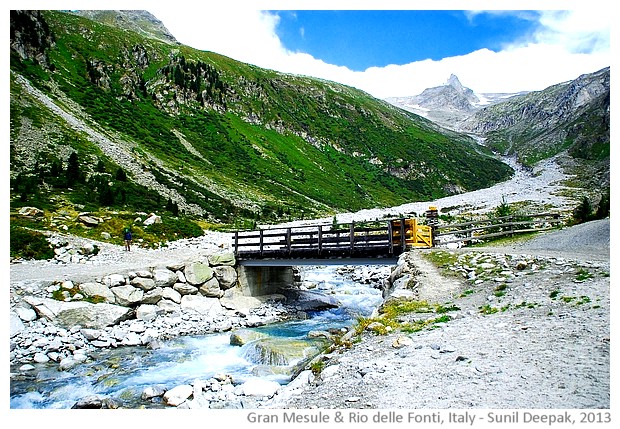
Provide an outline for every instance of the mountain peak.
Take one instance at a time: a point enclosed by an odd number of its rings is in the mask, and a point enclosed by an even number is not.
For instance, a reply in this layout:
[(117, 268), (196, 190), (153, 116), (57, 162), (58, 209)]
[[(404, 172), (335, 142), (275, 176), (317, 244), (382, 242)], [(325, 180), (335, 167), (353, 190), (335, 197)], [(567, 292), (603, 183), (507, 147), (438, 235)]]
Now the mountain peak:
[(460, 82), (457, 76), (453, 74), (451, 74), (446, 84), (448, 86), (450, 86), (456, 89), (462, 90), (464, 88)]
[(146, 37), (153, 38), (169, 43), (178, 43), (174, 36), (168, 30), (161, 21), (149, 12), (144, 10), (78, 10), (73, 13), (101, 23), (136, 32)]

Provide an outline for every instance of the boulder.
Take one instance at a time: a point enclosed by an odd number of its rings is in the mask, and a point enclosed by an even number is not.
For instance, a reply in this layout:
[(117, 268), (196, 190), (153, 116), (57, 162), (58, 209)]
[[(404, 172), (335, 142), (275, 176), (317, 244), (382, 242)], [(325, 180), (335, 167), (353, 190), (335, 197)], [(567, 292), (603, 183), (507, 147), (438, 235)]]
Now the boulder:
[(134, 332), (130, 332), (121, 340), (120, 344), (126, 346), (137, 346), (142, 344), (141, 340), (140, 335)]
[(211, 266), (236, 266), (236, 261), (234, 253), (230, 252), (219, 252), (214, 254), (213, 254), (208, 257), (208, 261)]
[(224, 292), (220, 287), (218, 280), (214, 276), (208, 280), (199, 287), (199, 292), (203, 295), (207, 297), (214, 297), (219, 298), (223, 296)]
[(78, 216), (78, 221), (89, 227), (94, 227), (98, 225), (99, 224), (99, 220), (91, 216), (85, 215), (82, 215)]
[(11, 311), (10, 316), (10, 338), (14, 337), (20, 333), (25, 329), (25, 325), (17, 314)]
[(84, 328), (101, 329), (107, 326), (111, 326), (116, 324), (131, 317), (133, 313), (130, 308), (104, 303), (96, 304), (80, 301), (64, 302), (46, 298), (26, 297), (23, 299), (32, 306), (40, 317), (45, 317), (54, 323), (66, 328), (71, 328), (75, 326), (80, 326)]
[(67, 328), (71, 328), (77, 325), (78, 326), (95, 329), (101, 329), (107, 326), (113, 326), (124, 320), (128, 319), (133, 315), (133, 311), (129, 308), (111, 304), (89, 304), (85, 307), (80, 307), (63, 311), (57, 315), (56, 320), (59, 325)]
[(209, 280), (214, 276), (214, 272), (212, 268), (208, 264), (201, 261), (197, 261), (187, 264), (184, 272), (187, 282), (194, 286), (198, 286), (204, 283)]
[(413, 341), (410, 337), (402, 335), (396, 338), (392, 343), (392, 347), (397, 349), (412, 345)]
[(151, 213), (148, 218), (144, 220), (143, 225), (147, 226), (150, 225), (157, 223), (162, 223), (162, 221), (161, 217), (153, 213)]
[(120, 274), (110, 274), (112, 275), (105, 276), (103, 280), (104, 284), (109, 287), (113, 287), (122, 285), (126, 284), (126, 280), (124, 276)]
[(174, 290), (178, 292), (182, 295), (188, 295), (195, 294), (198, 292), (198, 288), (187, 283), (175, 283), (173, 287)]
[(181, 308), (185, 310), (192, 310), (207, 316), (215, 316), (223, 312), (223, 308), (217, 298), (208, 298), (201, 295), (184, 295), (181, 300)]
[(282, 289), (283, 295), (287, 298), (287, 302), (291, 305), (294, 305), (297, 310), (304, 311), (319, 311), (333, 308), (337, 308), (341, 306), (341, 303), (333, 297), (314, 291), (295, 289)]
[(84, 328), (79, 330), (85, 338), (90, 341), (95, 340), (102, 336), (102, 331), (98, 329)]
[(141, 304), (136, 310), (136, 317), (138, 320), (149, 321), (153, 320), (159, 315), (166, 312), (161, 308), (156, 305), (152, 304)]
[(244, 357), (251, 362), (258, 364), (281, 366), (287, 366), (296, 365), (308, 361), (318, 355), (327, 343), (325, 339), (301, 339), (281, 337), (268, 337), (256, 340), (249, 343), (245, 346)]
[(219, 283), (221, 289), (226, 290), (236, 285), (237, 279), (237, 272), (235, 268), (230, 266), (219, 266), (214, 268), (214, 275), (217, 279)]
[(153, 275), (154, 281), (156, 287), (166, 287), (174, 285), (178, 279), (176, 273), (168, 269), (162, 268), (164, 269), (158, 269), (154, 270)]
[(81, 399), (72, 406), (72, 409), (116, 409), (120, 407), (118, 401), (113, 398), (97, 395), (91, 395)]
[(181, 302), (182, 295), (178, 292), (172, 288), (168, 287), (164, 288), (163, 289), (162, 294), (162, 298), (165, 299), (172, 301), (178, 304), (182, 303)]
[(151, 278), (139, 277), (135, 277), (135, 278), (131, 280), (130, 284), (144, 291), (149, 291), (155, 288), (155, 281)]
[(177, 311), (180, 309), (180, 305), (168, 299), (161, 299), (161, 300), (157, 302), (157, 306), (165, 312), (168, 313), (172, 313)]
[(239, 287), (234, 287), (226, 290), (220, 300), (222, 306), (230, 310), (234, 310), (243, 313), (248, 313), (252, 309), (262, 306), (262, 301), (257, 297), (245, 296)]
[(142, 393), (141, 395), (141, 399), (146, 400), (148, 400), (152, 398), (162, 396), (166, 392), (165, 387), (166, 386), (158, 385), (153, 385), (155, 386), (150, 386), (145, 388)]
[(110, 289), (115, 296), (117, 305), (130, 306), (141, 302), (143, 298), (144, 292), (140, 289), (134, 287), (130, 285), (120, 286), (114, 287)]
[(31, 308), (21, 307), (15, 307), (15, 312), (23, 322), (30, 322), (37, 319), (37, 315), (35, 311)]
[(150, 290), (143, 295), (142, 302), (144, 304), (156, 304), (163, 298), (163, 294), (164, 288), (160, 287), (155, 287), (154, 289)]
[(44, 211), (35, 207), (27, 206), (21, 208), (18, 213), (23, 216), (33, 217), (38, 216), (42, 216), (44, 215)]
[(230, 334), (230, 345), (242, 346), (248, 343), (262, 338), (266, 338), (268, 335), (264, 333), (253, 330), (247, 329), (240, 329)]
[(173, 388), (169, 390), (164, 393), (163, 398), (166, 404), (173, 406), (177, 406), (181, 404), (187, 400), (191, 396), (193, 392), (193, 387), (190, 385), (181, 385)]
[(105, 299), (105, 302), (113, 304), (116, 303), (116, 298), (114, 294), (108, 287), (101, 283), (87, 282), (79, 285), (79, 289), (82, 294), (87, 297), (101, 297)]

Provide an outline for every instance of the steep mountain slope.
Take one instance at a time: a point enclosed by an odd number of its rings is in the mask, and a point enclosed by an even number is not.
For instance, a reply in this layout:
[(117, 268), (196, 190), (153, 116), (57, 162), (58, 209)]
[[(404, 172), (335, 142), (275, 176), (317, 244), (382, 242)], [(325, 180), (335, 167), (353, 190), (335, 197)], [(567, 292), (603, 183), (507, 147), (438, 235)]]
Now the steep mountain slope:
[[(401, 110), (356, 89), (331, 82), (262, 69), (215, 54), (179, 45), (152, 19), (141, 14), (124, 14), (119, 18), (110, 12), (92, 16), (97, 22), (75, 14), (52, 11), (11, 12), (11, 171), (12, 207), (34, 204), (57, 211), (61, 201), (90, 211), (106, 207), (150, 211), (179, 211), (215, 222), (231, 223), (239, 218), (272, 221), (422, 200), (489, 186), (510, 176), (512, 170), (468, 137), (439, 128), (431, 122)], [(139, 27), (125, 24), (137, 21), (144, 21)]]
[(445, 85), (427, 89), (419, 95), (411, 97), (395, 97), (386, 100), (404, 109), (421, 114), (447, 128), (480, 136), (487, 147), (498, 153), (515, 157), (528, 167), (541, 160), (555, 156), (568, 174), (574, 175), (576, 186), (595, 191), (609, 186), (610, 146), (609, 67), (594, 73), (583, 75), (572, 81), (554, 85), (542, 91), (514, 94), (477, 94), (462, 85), (453, 74)]
[(104, 24), (138, 33), (148, 38), (158, 39), (165, 42), (178, 44), (177, 40), (159, 20), (149, 12), (141, 10), (82, 10), (80, 11), (75, 11), (76, 14)]
[(572, 81), (555, 85), (542, 91), (532, 92), (480, 110), (475, 113), (460, 125), (461, 129), (484, 137), (487, 146), (501, 153), (516, 156), (523, 164), (532, 165), (542, 159), (560, 155), (564, 163), (571, 173), (575, 174), (585, 186), (602, 188), (609, 185), (610, 151), (610, 69), (606, 68), (597, 72), (583, 75)]

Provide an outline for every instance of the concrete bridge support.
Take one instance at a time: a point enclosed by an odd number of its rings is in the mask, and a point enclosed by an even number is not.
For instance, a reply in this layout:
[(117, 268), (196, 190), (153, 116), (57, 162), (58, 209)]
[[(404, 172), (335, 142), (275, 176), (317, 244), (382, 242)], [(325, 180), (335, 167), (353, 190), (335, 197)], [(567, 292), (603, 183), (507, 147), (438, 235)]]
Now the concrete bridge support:
[(288, 288), (292, 286), (294, 282), (293, 266), (249, 266), (241, 265), (237, 267), (239, 285), (244, 296), (255, 296), (268, 295), (278, 293), (280, 288)]

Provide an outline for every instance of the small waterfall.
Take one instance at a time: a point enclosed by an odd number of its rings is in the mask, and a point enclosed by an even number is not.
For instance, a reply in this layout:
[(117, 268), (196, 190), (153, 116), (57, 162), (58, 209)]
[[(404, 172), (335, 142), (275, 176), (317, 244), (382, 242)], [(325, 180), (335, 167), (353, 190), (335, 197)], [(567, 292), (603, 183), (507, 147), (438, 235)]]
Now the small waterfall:
[(137, 408), (146, 406), (150, 408), (166, 407), (160, 404), (145, 404), (140, 397), (142, 391), (147, 387), (158, 385), (170, 388), (199, 379), (206, 380), (218, 374), (228, 374), (238, 383), (258, 377), (276, 381), (284, 385), (310, 360), (321, 352), (328, 344), (325, 338), (308, 338), (309, 331), (326, 331), (352, 325), (356, 315), (366, 316), (382, 302), (380, 291), (370, 286), (353, 282), (338, 275), (335, 267), (314, 267), (305, 272), (306, 280), (315, 284), (321, 292), (331, 294), (342, 303), (342, 307), (313, 313), (310, 318), (255, 328), (251, 328), (262, 334), (242, 346), (231, 344), (230, 333), (180, 337), (163, 343), (162, 347), (154, 350), (143, 347), (127, 347), (100, 350), (92, 361), (84, 363), (66, 371), (59, 371), (55, 363), (37, 364), (35, 371), (18, 379), (13, 377), (10, 382), (10, 409), (47, 409), (70, 408), (80, 399), (90, 395), (106, 395), (120, 400), (126, 408)]
[(276, 338), (265, 338), (254, 341), (244, 346), (243, 356), (249, 361), (261, 365), (288, 366), (296, 365), (301, 361), (305, 361), (311, 359), (319, 354), (328, 342), (311, 341), (303, 339)]

